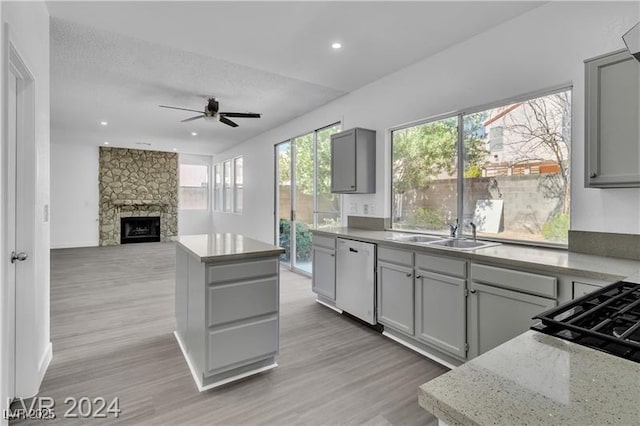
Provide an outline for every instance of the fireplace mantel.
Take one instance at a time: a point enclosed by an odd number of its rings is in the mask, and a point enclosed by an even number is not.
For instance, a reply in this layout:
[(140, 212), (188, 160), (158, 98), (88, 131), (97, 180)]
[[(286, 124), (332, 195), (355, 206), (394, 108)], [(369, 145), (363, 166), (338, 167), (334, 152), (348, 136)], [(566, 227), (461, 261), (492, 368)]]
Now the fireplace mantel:
[(111, 202), (115, 206), (167, 206), (172, 203), (166, 201), (160, 200), (116, 200)]

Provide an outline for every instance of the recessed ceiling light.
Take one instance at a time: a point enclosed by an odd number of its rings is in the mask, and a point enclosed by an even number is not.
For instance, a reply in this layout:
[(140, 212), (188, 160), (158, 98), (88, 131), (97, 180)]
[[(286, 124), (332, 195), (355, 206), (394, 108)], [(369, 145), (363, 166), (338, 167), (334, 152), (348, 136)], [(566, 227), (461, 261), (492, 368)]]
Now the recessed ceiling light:
[(193, 136), (197, 136), (197, 132), (191, 132), (192, 137)]
[(177, 151), (177, 148), (173, 148), (173, 151)]
[(109, 145), (110, 144), (107, 140), (106, 142), (105, 140), (104, 145)]
[(334, 42), (331, 46), (332, 48), (338, 50), (336, 49), (340, 49), (342, 48), (342, 44), (338, 42)]
[(105, 121), (101, 121), (100, 124), (103, 126), (107, 126), (108, 124), (109, 123)]

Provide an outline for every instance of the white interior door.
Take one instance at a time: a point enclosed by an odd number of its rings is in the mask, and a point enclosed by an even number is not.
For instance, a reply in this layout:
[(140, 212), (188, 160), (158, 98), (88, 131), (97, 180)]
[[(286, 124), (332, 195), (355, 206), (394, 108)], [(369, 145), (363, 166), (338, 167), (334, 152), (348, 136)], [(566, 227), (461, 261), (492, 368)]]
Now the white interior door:
[(7, 198), (7, 206), (5, 211), (6, 223), (5, 233), (6, 237), (6, 251), (3, 255), (3, 262), (5, 262), (7, 273), (7, 280), (5, 284), (6, 300), (4, 306), (6, 311), (4, 337), (7, 346), (5, 351), (6, 361), (7, 390), (11, 398), (15, 396), (15, 355), (16, 341), (15, 306), (16, 262), (11, 259), (16, 247), (16, 189), (16, 170), (18, 127), (17, 123), (18, 119), (17, 109), (18, 105), (18, 90), (19, 80), (13, 70), (9, 69), (8, 76), (8, 91), (7, 130), (8, 134), (7, 145), (7, 158), (6, 163), (7, 169), (5, 194)]

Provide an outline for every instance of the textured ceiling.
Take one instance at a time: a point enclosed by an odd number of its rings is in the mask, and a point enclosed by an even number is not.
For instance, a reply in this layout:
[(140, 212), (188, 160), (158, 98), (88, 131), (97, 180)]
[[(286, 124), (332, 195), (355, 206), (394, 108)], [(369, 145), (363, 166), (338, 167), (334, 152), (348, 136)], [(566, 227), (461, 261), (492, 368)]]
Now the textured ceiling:
[[(102, 144), (106, 139), (114, 146), (144, 147), (135, 143), (151, 143), (150, 149), (170, 150), (176, 146), (180, 152), (214, 153), (248, 139), (360, 87), (538, 6), (540, 2), (162, 2), (55, 2), (47, 3), (51, 14), (51, 91), (52, 141), (59, 142)], [(219, 98), (222, 110), (259, 112), (265, 114), (259, 119), (238, 119), (239, 127), (234, 129), (212, 121), (178, 122), (192, 113), (159, 109), (157, 105), (166, 104), (201, 110), (211, 94)], [(333, 51), (329, 45), (336, 40), (343, 42), (343, 50)], [(103, 119), (110, 123), (105, 127), (98, 125)]]

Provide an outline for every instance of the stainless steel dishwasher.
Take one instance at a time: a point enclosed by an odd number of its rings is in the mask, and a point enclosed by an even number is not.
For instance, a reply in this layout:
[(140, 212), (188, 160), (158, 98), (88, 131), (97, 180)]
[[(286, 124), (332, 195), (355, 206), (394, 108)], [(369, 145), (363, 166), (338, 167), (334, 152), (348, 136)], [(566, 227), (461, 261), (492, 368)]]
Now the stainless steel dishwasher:
[(336, 272), (336, 306), (346, 312), (357, 317), (370, 324), (376, 324), (375, 305), (375, 269), (376, 245), (367, 243), (337, 238)]

